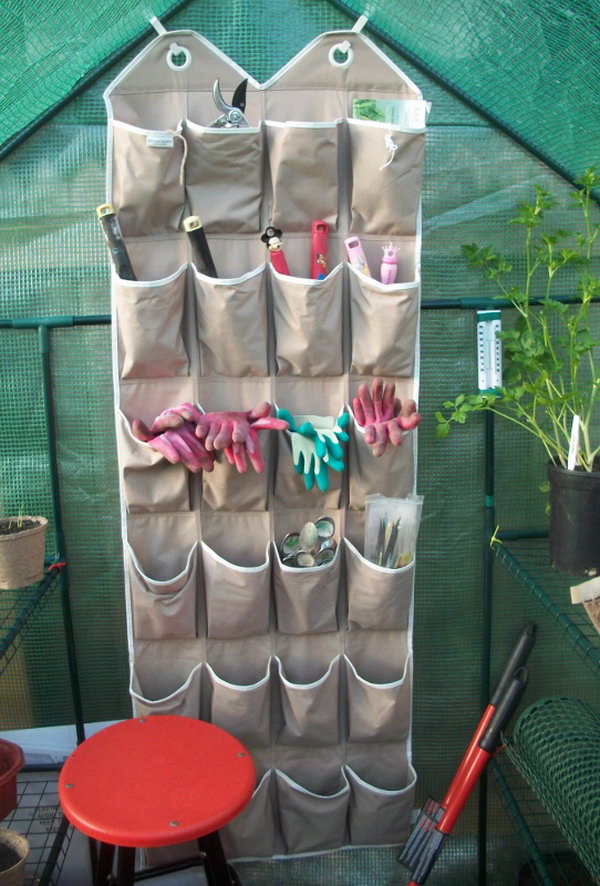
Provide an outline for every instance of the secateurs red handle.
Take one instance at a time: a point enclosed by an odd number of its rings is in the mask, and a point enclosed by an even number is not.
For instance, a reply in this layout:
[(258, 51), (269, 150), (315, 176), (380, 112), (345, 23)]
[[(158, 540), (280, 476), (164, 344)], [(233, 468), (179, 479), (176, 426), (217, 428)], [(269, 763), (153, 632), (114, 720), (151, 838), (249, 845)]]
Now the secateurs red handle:
[(311, 262), (311, 279), (324, 279), (328, 272), (327, 263), (327, 258), (328, 246), (327, 241), (329, 229), (329, 225), (324, 221), (315, 219), (312, 223)]

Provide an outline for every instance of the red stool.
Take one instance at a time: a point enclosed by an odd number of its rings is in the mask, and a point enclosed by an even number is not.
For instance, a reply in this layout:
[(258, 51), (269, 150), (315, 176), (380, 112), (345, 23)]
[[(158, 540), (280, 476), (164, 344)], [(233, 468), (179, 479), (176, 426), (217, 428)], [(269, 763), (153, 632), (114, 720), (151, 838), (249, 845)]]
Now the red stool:
[(121, 886), (130, 886), (134, 883), (135, 849), (166, 846), (196, 840), (209, 886), (235, 886), (239, 881), (225, 859), (217, 829), (233, 819), (249, 802), (255, 783), (255, 773), (250, 754), (240, 742), (224, 730), (200, 720), (174, 715), (151, 715), (119, 722), (100, 731), (79, 745), (63, 765), (59, 781), (60, 802), (66, 818), (81, 832), (101, 845), (95, 869), (95, 886), (106, 886), (111, 874), (115, 849), (118, 848), (117, 883)]

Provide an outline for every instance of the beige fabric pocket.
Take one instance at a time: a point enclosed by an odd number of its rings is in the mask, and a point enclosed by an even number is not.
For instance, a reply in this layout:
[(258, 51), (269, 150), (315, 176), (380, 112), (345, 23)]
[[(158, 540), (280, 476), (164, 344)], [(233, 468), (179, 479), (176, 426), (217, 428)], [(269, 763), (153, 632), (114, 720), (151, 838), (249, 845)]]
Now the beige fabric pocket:
[(398, 236), (415, 234), (417, 227), (417, 219), (420, 203), (425, 137), (425, 130), (407, 131), (382, 123), (348, 119), (352, 168), (351, 233)]
[(349, 802), (350, 786), (343, 770), (329, 777), (323, 773), (323, 792), (315, 792), (305, 787), (280, 770), (276, 770), (276, 780), (282, 832), (288, 852), (295, 853), (316, 851), (336, 848), (344, 844), (346, 832), (346, 819)]
[(282, 275), (271, 269), (276, 348), (277, 371), (279, 375), (320, 376), (333, 376), (342, 374), (342, 295), (343, 265), (337, 265), (324, 280), (309, 280)]
[(295, 568), (282, 563), (277, 548), (275, 549), (274, 570), (274, 587), (278, 629), (283, 633), (295, 634), (312, 633), (323, 633), (337, 630), (337, 616), (336, 612), (341, 565), (340, 546), (338, 545), (334, 559), (328, 564), (310, 568)]
[(189, 375), (189, 361), (182, 335), (185, 301), (186, 265), (182, 265), (173, 275), (157, 281), (147, 282), (124, 281), (114, 277), (114, 292), (118, 330), (119, 365), (121, 378), (159, 378)]
[(191, 672), (185, 682), (175, 691), (164, 697), (154, 697), (151, 686), (142, 688), (136, 674), (132, 671), (132, 678), (130, 688), (130, 693), (133, 702), (134, 716), (144, 716), (152, 714), (168, 714), (200, 718), (200, 704), (202, 664), (198, 664)]
[(383, 455), (375, 457), (370, 446), (364, 440), (364, 429), (357, 424), (353, 416), (349, 428), (349, 508), (354, 509), (364, 509), (366, 495), (377, 494), (388, 495), (392, 489), (395, 497), (406, 497), (414, 491), (415, 468), (413, 432), (406, 432), (400, 446), (395, 447), (388, 443)]
[(162, 580), (155, 580), (145, 575), (132, 549), (128, 546), (130, 585), (131, 590), (134, 632), (136, 638), (145, 640), (174, 638), (183, 639), (196, 637), (197, 550), (198, 546), (196, 542), (190, 551), (184, 570), (170, 579)]
[(131, 513), (153, 511), (190, 511), (189, 487), (189, 472), (183, 465), (170, 463), (147, 443), (142, 442), (133, 436), (127, 418), (119, 411), (117, 415), (117, 444), (122, 474), (122, 490), (127, 510)]
[(349, 658), (345, 657), (348, 689), (348, 710), (349, 722), (348, 735), (350, 741), (370, 741), (401, 740), (407, 735), (410, 728), (412, 655), (408, 655), (404, 672), (400, 679), (385, 683), (374, 683), (360, 676)]
[(413, 372), (418, 323), (419, 291), (419, 282), (392, 284), (383, 284), (358, 272), (350, 266), (350, 301), (352, 348), (351, 371), (359, 375), (411, 376)]
[(265, 675), (256, 683), (245, 685), (229, 683), (221, 678), (210, 665), (205, 666), (211, 686), (211, 709), (210, 721), (234, 735), (245, 745), (251, 747), (268, 747), (270, 740), (271, 702), (270, 662), (268, 662)]
[(237, 566), (220, 556), (202, 541), (202, 553), (209, 638), (220, 639), (237, 638), (267, 633), (269, 626), (270, 598), (270, 568), (269, 545), (266, 549), (264, 562), (260, 565), (252, 567)]
[(338, 210), (338, 139), (339, 123), (266, 122), (266, 129), (272, 190), (271, 224), (285, 232), (310, 231), (312, 221), (318, 219), (327, 222), (332, 230), (337, 226)]
[(277, 742), (284, 744), (321, 745), (337, 744), (339, 740), (339, 690), (340, 658), (339, 654), (330, 664), (325, 673), (318, 680), (308, 683), (300, 684), (292, 682), (285, 676), (283, 664), (280, 659), (276, 658), (279, 675), (280, 694), (283, 717), (283, 723)]
[(128, 541), (139, 565), (144, 574), (154, 581), (167, 581), (184, 572), (188, 563), (190, 552), (197, 540), (196, 514), (156, 514), (131, 514), (128, 523)]
[(351, 790), (348, 815), (350, 835), (350, 842), (354, 845), (363, 845), (367, 846), (403, 843), (408, 835), (416, 785), (416, 773), (409, 763), (408, 770), (408, 778), (402, 787), (392, 786), (398, 779), (394, 771), (384, 785), (376, 785), (362, 778), (349, 766), (345, 767)]
[(261, 473), (256, 473), (248, 458), (248, 470), (240, 475), (234, 465), (230, 465), (223, 452), (219, 453), (212, 472), (203, 472), (202, 477), (203, 497), (204, 505), (213, 510), (232, 511), (267, 511), (268, 501), (271, 455), (274, 443), (273, 432), (265, 431), (258, 433), (260, 447), (265, 461), (265, 470)]
[(185, 166), (186, 193), (192, 214), (199, 216), (206, 231), (210, 233), (245, 233), (258, 232), (260, 228), (260, 209), (262, 189), (262, 131), (259, 127), (227, 128), (204, 127), (187, 120), (185, 131), (187, 146), (187, 156)]
[(366, 560), (348, 539), (344, 539), (348, 601), (348, 629), (358, 629), (403, 630), (407, 628), (412, 598), (414, 575), (414, 562), (400, 569), (390, 569), (381, 567)]
[(226, 858), (231, 859), (238, 858), (269, 857), (273, 854), (275, 825), (272, 790), (272, 771), (268, 770), (263, 776), (257, 786), (248, 805), (228, 824), (219, 830), (221, 840)]
[(252, 376), (264, 376), (268, 375), (267, 334), (266, 265), (264, 264), (241, 277), (229, 279), (215, 279), (195, 271), (194, 277), (197, 308), (197, 318), (202, 370), (203, 375), (214, 374), (233, 377)]
[(118, 121), (113, 121), (112, 127), (113, 151), (112, 178), (112, 200), (124, 237), (135, 237), (179, 231), (184, 210), (185, 196), (183, 184), (180, 178), (184, 154), (183, 138), (175, 132), (146, 130)]

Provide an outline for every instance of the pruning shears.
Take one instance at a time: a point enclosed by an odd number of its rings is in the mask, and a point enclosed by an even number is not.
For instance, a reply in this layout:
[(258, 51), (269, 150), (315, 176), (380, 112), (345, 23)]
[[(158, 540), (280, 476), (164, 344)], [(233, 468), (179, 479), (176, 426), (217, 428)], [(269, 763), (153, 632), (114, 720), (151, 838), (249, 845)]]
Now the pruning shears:
[(235, 128), (246, 127), (250, 125), (244, 113), (246, 102), (247, 77), (236, 87), (229, 105), (223, 98), (220, 88), (218, 77), (213, 84), (213, 98), (216, 106), (222, 113), (209, 126), (216, 128)]

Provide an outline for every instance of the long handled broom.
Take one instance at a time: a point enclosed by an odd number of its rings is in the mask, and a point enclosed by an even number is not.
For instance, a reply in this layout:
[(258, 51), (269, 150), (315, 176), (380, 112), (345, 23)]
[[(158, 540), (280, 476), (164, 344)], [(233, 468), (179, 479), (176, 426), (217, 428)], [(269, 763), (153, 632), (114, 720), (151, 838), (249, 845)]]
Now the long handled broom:
[[(416, 874), (420, 862), (429, 852), (432, 842), (440, 839), (432, 832), (449, 833), (488, 758), (482, 756), (481, 740), (492, 727), (492, 720), (501, 705), (501, 710), (493, 725), (498, 735), (513, 711), (506, 708), (506, 697), (509, 701), (513, 693), (522, 693), (525, 687), (522, 683), (522, 675), (515, 683), (514, 676), (523, 666), (535, 641), (536, 625), (530, 621), (523, 629), (509, 657), (496, 688), (492, 695), (442, 802), (428, 798), (398, 860)], [(425, 879), (413, 880), (407, 886), (423, 883)], [(473, 780), (473, 772), (481, 765)], [(427, 871), (426, 876), (433, 865), (434, 858)], [(471, 784), (465, 794), (466, 783)], [(491, 741), (488, 735), (486, 745)], [(502, 718), (498, 727), (498, 717)]]

